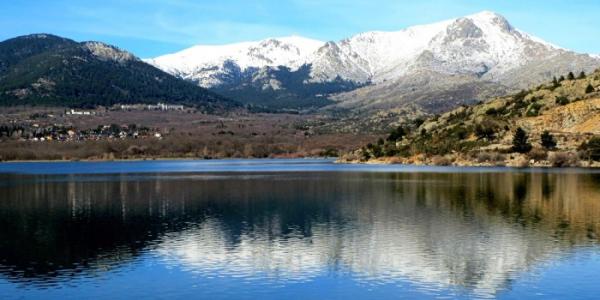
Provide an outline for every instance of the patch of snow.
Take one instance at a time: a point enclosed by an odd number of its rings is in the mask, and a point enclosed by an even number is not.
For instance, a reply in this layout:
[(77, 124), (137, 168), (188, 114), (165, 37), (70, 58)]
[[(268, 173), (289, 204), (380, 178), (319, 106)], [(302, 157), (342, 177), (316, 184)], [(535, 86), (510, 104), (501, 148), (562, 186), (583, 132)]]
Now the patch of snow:
[(324, 42), (296, 36), (280, 38), (271, 38), (254, 42), (247, 42), (225, 45), (198, 45), (180, 52), (151, 59), (145, 61), (174, 75), (182, 75), (186, 78), (200, 81), (201, 85), (210, 86), (219, 83), (211, 81), (211, 76), (203, 76), (203, 72), (209, 74), (225, 70), (224, 66), (228, 61), (236, 64), (242, 72), (250, 68), (256, 68), (285, 66), (292, 69), (296, 69), (306, 63), (308, 55), (315, 52)]

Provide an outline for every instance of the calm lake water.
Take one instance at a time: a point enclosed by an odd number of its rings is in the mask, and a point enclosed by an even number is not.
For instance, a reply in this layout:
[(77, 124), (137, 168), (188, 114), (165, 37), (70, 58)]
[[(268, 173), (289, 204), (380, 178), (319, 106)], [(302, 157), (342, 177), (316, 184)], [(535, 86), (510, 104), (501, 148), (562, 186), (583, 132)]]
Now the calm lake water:
[(534, 170), (337, 165), (328, 160), (234, 160), (220, 161), (111, 162), (99, 163), (0, 163), (0, 299), (382, 299), (479, 298), (598, 299), (600, 292), (600, 173), (582, 170)]

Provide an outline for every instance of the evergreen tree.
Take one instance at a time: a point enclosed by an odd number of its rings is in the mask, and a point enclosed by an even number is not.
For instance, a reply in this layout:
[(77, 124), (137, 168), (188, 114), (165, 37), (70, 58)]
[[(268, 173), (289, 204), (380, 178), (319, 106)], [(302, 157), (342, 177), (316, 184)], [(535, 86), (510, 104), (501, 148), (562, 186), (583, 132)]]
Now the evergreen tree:
[(586, 88), (585, 93), (589, 94), (590, 93), (594, 92), (595, 91), (594, 87), (590, 84), (588, 84), (588, 86)]
[(388, 137), (387, 140), (391, 142), (395, 142), (403, 139), (406, 135), (407, 134), (406, 131), (403, 126), (399, 126), (399, 127), (392, 131)]
[(514, 152), (523, 153), (527, 153), (532, 149), (532, 145), (528, 142), (528, 135), (523, 129), (519, 127), (515, 132), (513, 139), (513, 146), (512, 148)]
[(558, 80), (559, 83), (565, 80), (565, 77), (561, 75)]
[(586, 73), (583, 71), (581, 71), (578, 77), (578, 79), (582, 79), (586, 78)]
[(574, 80), (575, 78), (574, 74), (572, 73), (574, 72), (569, 72), (567, 78), (569, 80)]
[(560, 85), (556, 77), (553, 77), (552, 83), (553, 87), (558, 87)]
[(593, 138), (588, 141), (588, 142), (583, 144), (580, 149), (585, 151), (591, 160), (600, 161), (600, 137), (593, 137)]
[(541, 136), (541, 144), (545, 149), (550, 150), (555, 149), (557, 144), (556, 139), (555, 141), (554, 136), (547, 131), (544, 131)]

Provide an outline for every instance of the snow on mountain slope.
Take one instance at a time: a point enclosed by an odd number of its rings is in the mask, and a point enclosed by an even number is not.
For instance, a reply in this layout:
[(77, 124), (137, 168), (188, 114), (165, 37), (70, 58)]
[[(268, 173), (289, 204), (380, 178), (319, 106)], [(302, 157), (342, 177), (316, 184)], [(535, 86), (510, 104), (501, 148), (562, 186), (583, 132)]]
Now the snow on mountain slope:
[[(289, 99), (322, 97), (361, 104), (371, 100), (391, 107), (409, 98), (426, 103), (442, 100), (454, 105), (462, 101), (482, 100), (486, 96), (522, 88), (547, 80), (553, 76), (571, 71), (590, 71), (600, 66), (600, 57), (580, 54), (558, 47), (514, 28), (504, 17), (493, 12), (485, 11), (476, 14), (427, 25), (414, 26), (403, 30), (392, 32), (375, 31), (362, 33), (338, 42), (324, 42), (298, 37), (283, 38), (219, 46), (196, 46), (180, 52), (152, 59), (148, 62), (170, 73), (235, 98), (253, 93), (250, 102), (260, 98), (279, 98), (272, 92), (279, 92)], [(436, 88), (436, 93), (431, 94), (430, 88)]]
[[(512, 69), (540, 56), (547, 56), (560, 49), (526, 34), (514, 28), (501, 16), (495, 13), (486, 11), (477, 14), (433, 24), (413, 27), (398, 32), (369, 32), (360, 34), (331, 46), (320, 49), (313, 59), (313, 78), (320, 80), (329, 80), (339, 75), (343, 78), (361, 81), (379, 82), (396, 79), (418, 69), (427, 69), (449, 74), (473, 73), (482, 75), (491, 71), (490, 75)], [(340, 63), (331, 57), (342, 57), (344, 62)]]
[(206, 46), (201, 45), (190, 48), (177, 53), (150, 59), (145, 61), (170, 73), (186, 79), (198, 81), (201, 86), (210, 87), (221, 83), (217, 77), (219, 73), (226, 72), (232, 63), (243, 72), (250, 68), (256, 68), (284, 66), (295, 69), (307, 63), (307, 57), (321, 46), (323, 42), (296, 36), (280, 38), (273, 38), (255, 42), (246, 42), (227, 45)]
[(565, 50), (531, 36), (512, 27), (505, 18), (493, 12), (485, 11), (477, 14), (427, 25), (416, 26), (394, 32), (373, 31), (359, 34), (339, 42), (325, 42), (298, 37), (281, 38), (219, 46), (196, 46), (177, 53), (163, 56), (146, 61), (168, 72), (190, 80), (195, 80), (205, 87), (209, 87), (221, 84), (223, 80), (219, 75), (234, 72), (237, 66), (242, 73), (250, 68), (278, 67), (283, 66), (294, 70), (304, 64), (312, 65), (310, 82), (325, 82), (340, 78), (356, 82), (380, 82), (397, 79), (412, 72), (425, 69), (448, 74), (461, 74), (470, 73), (485, 76), (492, 80), (500, 76), (505, 72), (541, 58), (552, 57)]
[(385, 32), (377, 31), (362, 33), (336, 43), (331, 43), (320, 49), (312, 58), (313, 69), (312, 76), (318, 80), (328, 80), (339, 75), (343, 78), (363, 82), (370, 80), (377, 77), (391, 68), (398, 68), (405, 72), (410, 62), (427, 48), (431, 40), (452, 22), (446, 21), (429, 25), (411, 27), (405, 30), (394, 32)]

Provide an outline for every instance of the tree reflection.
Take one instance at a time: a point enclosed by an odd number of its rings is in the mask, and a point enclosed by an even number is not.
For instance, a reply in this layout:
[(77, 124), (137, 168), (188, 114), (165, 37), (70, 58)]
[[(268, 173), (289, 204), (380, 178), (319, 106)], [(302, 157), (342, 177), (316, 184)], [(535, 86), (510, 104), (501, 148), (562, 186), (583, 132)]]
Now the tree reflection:
[(113, 269), (134, 260), (147, 251), (157, 251), (169, 262), (204, 272), (258, 272), (267, 276), (301, 280), (329, 270), (332, 266), (347, 268), (366, 280), (393, 280), (401, 278), (428, 284), (463, 287), (475, 292), (494, 293), (507, 285), (515, 274), (526, 270), (539, 261), (565, 252), (575, 246), (596, 241), (600, 227), (600, 182), (598, 175), (569, 173), (322, 173), (237, 175), (217, 174), (85, 176), (36, 176), (4, 175), (0, 189), (0, 241), (1, 273), (10, 280), (30, 283), (59, 281)]

